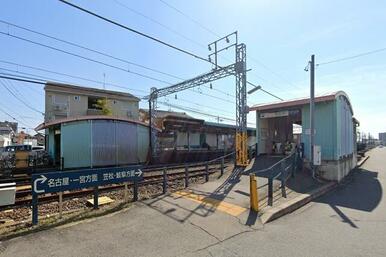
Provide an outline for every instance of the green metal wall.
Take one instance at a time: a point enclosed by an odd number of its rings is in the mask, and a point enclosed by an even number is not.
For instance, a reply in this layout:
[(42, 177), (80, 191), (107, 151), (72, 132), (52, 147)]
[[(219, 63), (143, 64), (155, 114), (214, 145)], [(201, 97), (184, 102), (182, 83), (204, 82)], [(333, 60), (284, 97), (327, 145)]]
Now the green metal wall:
[(64, 168), (90, 167), (91, 163), (91, 148), (90, 144), (91, 140), (91, 122), (87, 121), (76, 121), (78, 122), (65, 123), (61, 125), (61, 155), (64, 160)]
[[(315, 139), (315, 145), (320, 145), (321, 147), (322, 160), (337, 160), (337, 118), (336, 101), (328, 101), (330, 102), (315, 103), (315, 126), (316, 130)], [(309, 159), (310, 157), (310, 135), (305, 132), (310, 129), (310, 116), (309, 105), (305, 105), (302, 109), (302, 140), (301, 140), (304, 144), (304, 153), (306, 158)]]
[(138, 150), (138, 157), (140, 162), (145, 162), (147, 159), (149, 148), (149, 128), (145, 126), (141, 125), (137, 125), (137, 132), (138, 144), (137, 143)]
[(55, 158), (55, 152), (54, 135), (54, 130), (55, 129), (51, 128), (47, 130), (48, 132), (48, 153), (50, 157), (54, 160)]

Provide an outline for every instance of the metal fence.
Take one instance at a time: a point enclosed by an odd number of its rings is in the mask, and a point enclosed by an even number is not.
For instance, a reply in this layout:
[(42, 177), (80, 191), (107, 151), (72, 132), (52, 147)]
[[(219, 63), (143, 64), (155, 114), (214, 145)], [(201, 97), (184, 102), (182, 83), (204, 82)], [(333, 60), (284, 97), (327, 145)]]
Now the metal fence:
[[(220, 164), (220, 172), (221, 176), (223, 175), (225, 166), (224, 163), (225, 163), (225, 159), (231, 159), (233, 158), (235, 153), (233, 152), (228, 154), (208, 161), (202, 162), (202, 166), (205, 166), (205, 170), (203, 174), (205, 177), (205, 181), (208, 182), (210, 173), (209, 169), (209, 165)], [(202, 174), (197, 174), (191, 175), (190, 173), (190, 169), (194, 167), (195, 169), (199, 166), (198, 162), (193, 164), (186, 164), (184, 167), (184, 182), (185, 188), (189, 186), (189, 178), (200, 175)], [(174, 175), (172, 174), (168, 174), (168, 168), (164, 166), (163, 173), (163, 182), (162, 180), (163, 187), (163, 191), (164, 195), (167, 191), (168, 183), (168, 175)]]
[(256, 171), (251, 173), (258, 177), (264, 177), (268, 179), (268, 205), (271, 206), (273, 205), (273, 181), (276, 179), (281, 181), (281, 188), (282, 196), (286, 198), (286, 192), (285, 188), (287, 179), (291, 176), (293, 177), (295, 176), (295, 172), (298, 168), (299, 164), (299, 155), (296, 151), (291, 154), (268, 168), (261, 170)]

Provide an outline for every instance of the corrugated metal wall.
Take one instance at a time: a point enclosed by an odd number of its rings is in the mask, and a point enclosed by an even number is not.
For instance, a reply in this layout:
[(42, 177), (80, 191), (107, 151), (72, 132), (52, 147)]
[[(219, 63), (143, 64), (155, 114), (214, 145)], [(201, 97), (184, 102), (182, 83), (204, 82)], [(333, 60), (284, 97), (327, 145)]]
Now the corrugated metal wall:
[(66, 124), (62, 124), (61, 129), (61, 155), (64, 159), (64, 168), (90, 167), (108, 166), (132, 164), (146, 161), (149, 147), (149, 140), (148, 127), (139, 124), (108, 120), (94, 120), (92, 121), (85, 121), (73, 122)]
[(89, 167), (91, 163), (91, 149), (90, 145), (91, 139), (91, 122), (87, 121), (79, 121), (77, 122), (65, 123), (61, 125), (61, 155), (64, 159), (64, 167), (66, 168)]
[(149, 128), (146, 126), (137, 125), (137, 136), (138, 140), (137, 147), (138, 148), (137, 153), (138, 153), (137, 156), (138, 157), (140, 162), (145, 162), (147, 159), (149, 148)]
[(92, 167), (100, 166), (104, 166), (115, 165), (117, 162), (117, 151), (115, 125), (117, 124), (113, 121), (105, 120), (92, 120), (92, 138), (91, 142), (92, 154)]
[(338, 158), (346, 155), (352, 154), (354, 150), (354, 133), (353, 128), (352, 113), (350, 107), (344, 97), (340, 96), (336, 101), (337, 109), (337, 123), (338, 135), (337, 139), (338, 145), (337, 150)]
[(119, 165), (136, 163), (139, 162), (137, 150), (138, 150), (137, 143), (138, 145), (137, 126), (138, 125), (124, 122), (116, 122), (116, 141), (118, 153), (118, 158), (117, 160)]

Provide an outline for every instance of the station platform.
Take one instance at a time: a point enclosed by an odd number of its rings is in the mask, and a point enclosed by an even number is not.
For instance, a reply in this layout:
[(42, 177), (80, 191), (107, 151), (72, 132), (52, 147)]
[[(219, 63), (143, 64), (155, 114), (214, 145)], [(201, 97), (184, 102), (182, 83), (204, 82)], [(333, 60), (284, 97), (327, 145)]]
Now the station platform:
[(264, 227), (260, 217), (273, 208), (287, 202), (304, 193), (319, 187), (324, 183), (316, 181), (306, 172), (301, 171), (296, 173), (295, 178), (290, 178), (287, 182), (286, 190), (287, 194), (287, 198), (281, 197), (280, 182), (274, 180), (274, 193), (273, 206), (268, 206), (267, 196), (268, 194), (268, 178), (257, 178), (259, 201), (259, 215), (250, 210), (249, 183), (249, 173), (254, 170), (267, 168), (280, 160), (284, 156), (261, 156), (255, 160), (244, 170), (241, 169), (227, 170), (222, 177), (212, 178), (208, 183), (191, 185), (188, 189), (167, 194), (144, 202), (147, 206), (172, 219), (180, 223), (189, 223), (199, 227), (219, 239), (223, 240), (238, 233), (258, 229)]

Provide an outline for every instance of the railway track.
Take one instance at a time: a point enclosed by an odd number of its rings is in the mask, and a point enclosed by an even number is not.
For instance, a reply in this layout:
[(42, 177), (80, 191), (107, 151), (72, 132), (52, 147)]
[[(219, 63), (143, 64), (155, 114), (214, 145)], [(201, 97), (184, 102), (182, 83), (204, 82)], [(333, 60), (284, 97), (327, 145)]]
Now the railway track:
[[(167, 179), (168, 187), (172, 186), (177, 180), (184, 180), (186, 176), (185, 170), (185, 165), (175, 165), (171, 166), (147, 167), (143, 169), (144, 175), (142, 181), (138, 183), (139, 188), (144, 186), (162, 184), (164, 180), (163, 170), (167, 167)], [(30, 206), (32, 202), (32, 193), (30, 188), (28, 189), (17, 190), (15, 204), (1, 207), (0, 210), (8, 209), (13, 207)], [(206, 170), (205, 165), (203, 168), (204, 163), (190, 164), (189, 167), (188, 178), (193, 178), (206, 176)], [(85, 196), (93, 193), (93, 189), (85, 189), (81, 190), (63, 192), (63, 199), (68, 199)], [(126, 186), (123, 184), (114, 184), (98, 188), (99, 192), (107, 192), (122, 189)], [(58, 200), (58, 194), (53, 194), (39, 195), (39, 203), (46, 203)], [(208, 166), (208, 174), (210, 175), (216, 173), (219, 169), (219, 163), (214, 163)], [(27, 184), (18, 184), (17, 188), (21, 188), (24, 186), (30, 186), (30, 177)], [(230, 165), (230, 162), (224, 164), (224, 169)], [(133, 183), (128, 184), (129, 188), (133, 187)]]

